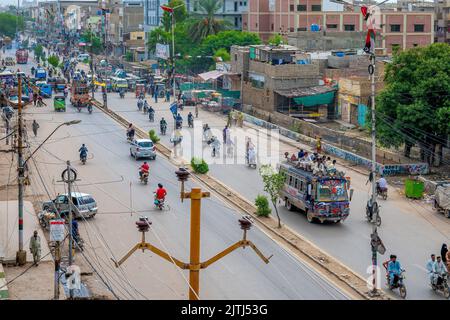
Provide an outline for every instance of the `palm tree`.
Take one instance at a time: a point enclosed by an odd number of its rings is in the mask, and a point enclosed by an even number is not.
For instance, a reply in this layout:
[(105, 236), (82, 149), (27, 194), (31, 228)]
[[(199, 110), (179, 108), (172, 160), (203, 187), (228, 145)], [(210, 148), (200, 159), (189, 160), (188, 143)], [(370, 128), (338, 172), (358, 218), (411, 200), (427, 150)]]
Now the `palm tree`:
[(226, 30), (230, 26), (230, 22), (226, 21), (222, 19), (216, 19), (215, 14), (222, 6), (222, 1), (218, 0), (198, 0), (198, 8), (200, 13), (195, 13), (191, 23), (189, 34), (192, 39), (196, 42), (200, 42), (204, 38), (210, 35), (215, 34), (221, 31)]

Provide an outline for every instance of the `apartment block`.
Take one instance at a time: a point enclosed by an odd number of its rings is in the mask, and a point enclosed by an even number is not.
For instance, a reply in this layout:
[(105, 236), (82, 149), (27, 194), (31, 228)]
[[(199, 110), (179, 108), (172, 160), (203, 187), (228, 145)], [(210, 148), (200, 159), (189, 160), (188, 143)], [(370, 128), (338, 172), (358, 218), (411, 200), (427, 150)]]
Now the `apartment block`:
[[(248, 11), (243, 14), (243, 30), (258, 33), (265, 41), (274, 34), (289, 35), (292, 39), (292, 33), (299, 32), (298, 36), (302, 38), (302, 32), (311, 30), (313, 24), (319, 26), (321, 31), (338, 33), (343, 35), (352, 32), (366, 32), (367, 28), (361, 12), (343, 11), (323, 11), (323, 0), (258, 0), (250, 2)], [(434, 42), (434, 12), (423, 12), (386, 10), (381, 12), (381, 21), (382, 29), (378, 31), (378, 38), (382, 40), (380, 44), (389, 53), (397, 48), (403, 49), (430, 44)]]

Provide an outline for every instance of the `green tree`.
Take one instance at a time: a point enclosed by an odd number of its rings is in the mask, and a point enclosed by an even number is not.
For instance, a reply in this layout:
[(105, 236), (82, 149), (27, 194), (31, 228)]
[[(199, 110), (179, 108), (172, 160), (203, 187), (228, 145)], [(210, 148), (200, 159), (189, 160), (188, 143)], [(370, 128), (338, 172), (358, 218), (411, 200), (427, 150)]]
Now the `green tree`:
[(49, 56), (47, 60), (49, 64), (53, 66), (55, 68), (57, 68), (59, 64), (59, 60), (58, 56), (54, 55), (50, 55), (52, 56)]
[(128, 51), (127, 51), (125, 55), (125, 60), (129, 62), (132, 62), (133, 60), (133, 56), (132, 52)]
[(277, 46), (284, 43), (284, 40), (282, 36), (278, 34), (276, 34), (274, 35), (268, 39), (268, 43), (271, 45)]
[[(170, 0), (167, 6), (172, 8), (176, 8), (174, 12), (175, 25), (178, 24), (182, 23), (187, 19), (188, 15), (186, 7), (185, 2), (184, 0)], [(165, 11), (164, 12), (163, 16), (161, 20), (164, 30), (168, 32), (171, 31), (172, 18), (170, 13)]]
[(284, 186), (285, 180), (285, 175), (281, 172), (276, 172), (271, 165), (262, 165), (259, 170), (259, 172), (263, 180), (264, 187), (264, 191), (269, 195), (270, 200), (272, 204), (275, 209), (278, 221), (278, 228), (281, 228), (281, 221), (278, 210), (277, 203), (280, 197), (280, 192)]
[(442, 43), (436, 43), (425, 47), (412, 48), (394, 55), (392, 63), (387, 65), (385, 75), (385, 88), (378, 96), (376, 101), (377, 119), (376, 127), (379, 144), (388, 147), (394, 147), (405, 146), (405, 156), (410, 157), (410, 148), (416, 144), (421, 148), (421, 160), (432, 165), (435, 161), (435, 152), (439, 153), (438, 164), (442, 163), (442, 146), (450, 132), (450, 45)]
[(195, 13), (190, 21), (190, 30), (189, 34), (194, 42), (199, 42), (203, 39), (210, 35), (215, 34), (219, 32), (229, 28), (231, 24), (229, 21), (224, 20), (215, 18), (215, 14), (218, 12), (222, 5), (222, 1), (218, 0), (199, 0), (197, 9), (199, 13)]
[(219, 48), (221, 49), (216, 50), (214, 54), (214, 56), (216, 59), (220, 58), (221, 60), (222, 61), (227, 62), (225, 61), (230, 61), (231, 59), (229, 52), (224, 48)]
[(34, 55), (38, 58), (36, 59), (41, 59), (43, 57), (44, 53), (43, 46), (39, 44), (40, 45), (37, 45), (34, 49)]
[(24, 20), (22, 16), (17, 17), (17, 15), (3, 12), (5, 13), (0, 13), (0, 36), (7, 36), (13, 38), (15, 37), (17, 26), (20, 31), (24, 31)]
[(269, 204), (267, 196), (263, 195), (258, 195), (255, 200), (255, 205), (257, 208), (256, 214), (259, 216), (268, 217), (271, 212), (271, 207), (270, 209)]
[(90, 51), (91, 49), (94, 54), (98, 54), (102, 52), (103, 51), (103, 47), (102, 40), (97, 36), (90, 30), (86, 30), (81, 36), (81, 38), (84, 42), (92, 44), (91, 45)]

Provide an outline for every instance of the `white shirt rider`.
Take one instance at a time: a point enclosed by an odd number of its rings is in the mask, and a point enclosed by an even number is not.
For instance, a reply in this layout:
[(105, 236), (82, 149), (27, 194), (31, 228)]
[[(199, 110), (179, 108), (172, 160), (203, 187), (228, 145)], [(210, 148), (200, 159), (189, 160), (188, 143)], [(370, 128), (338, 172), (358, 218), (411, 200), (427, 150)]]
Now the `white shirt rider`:
[(383, 177), (381, 177), (378, 181), (379, 187), (382, 188), (387, 188), (387, 182), (385, 178)]

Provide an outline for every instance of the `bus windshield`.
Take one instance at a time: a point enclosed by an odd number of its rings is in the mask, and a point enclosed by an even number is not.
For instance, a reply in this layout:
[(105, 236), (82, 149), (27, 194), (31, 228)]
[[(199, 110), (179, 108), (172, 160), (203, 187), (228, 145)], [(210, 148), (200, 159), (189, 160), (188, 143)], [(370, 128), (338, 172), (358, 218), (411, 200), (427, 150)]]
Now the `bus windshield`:
[(333, 201), (348, 201), (348, 197), (345, 180), (326, 180), (318, 183), (318, 201), (322, 201), (326, 202)]

